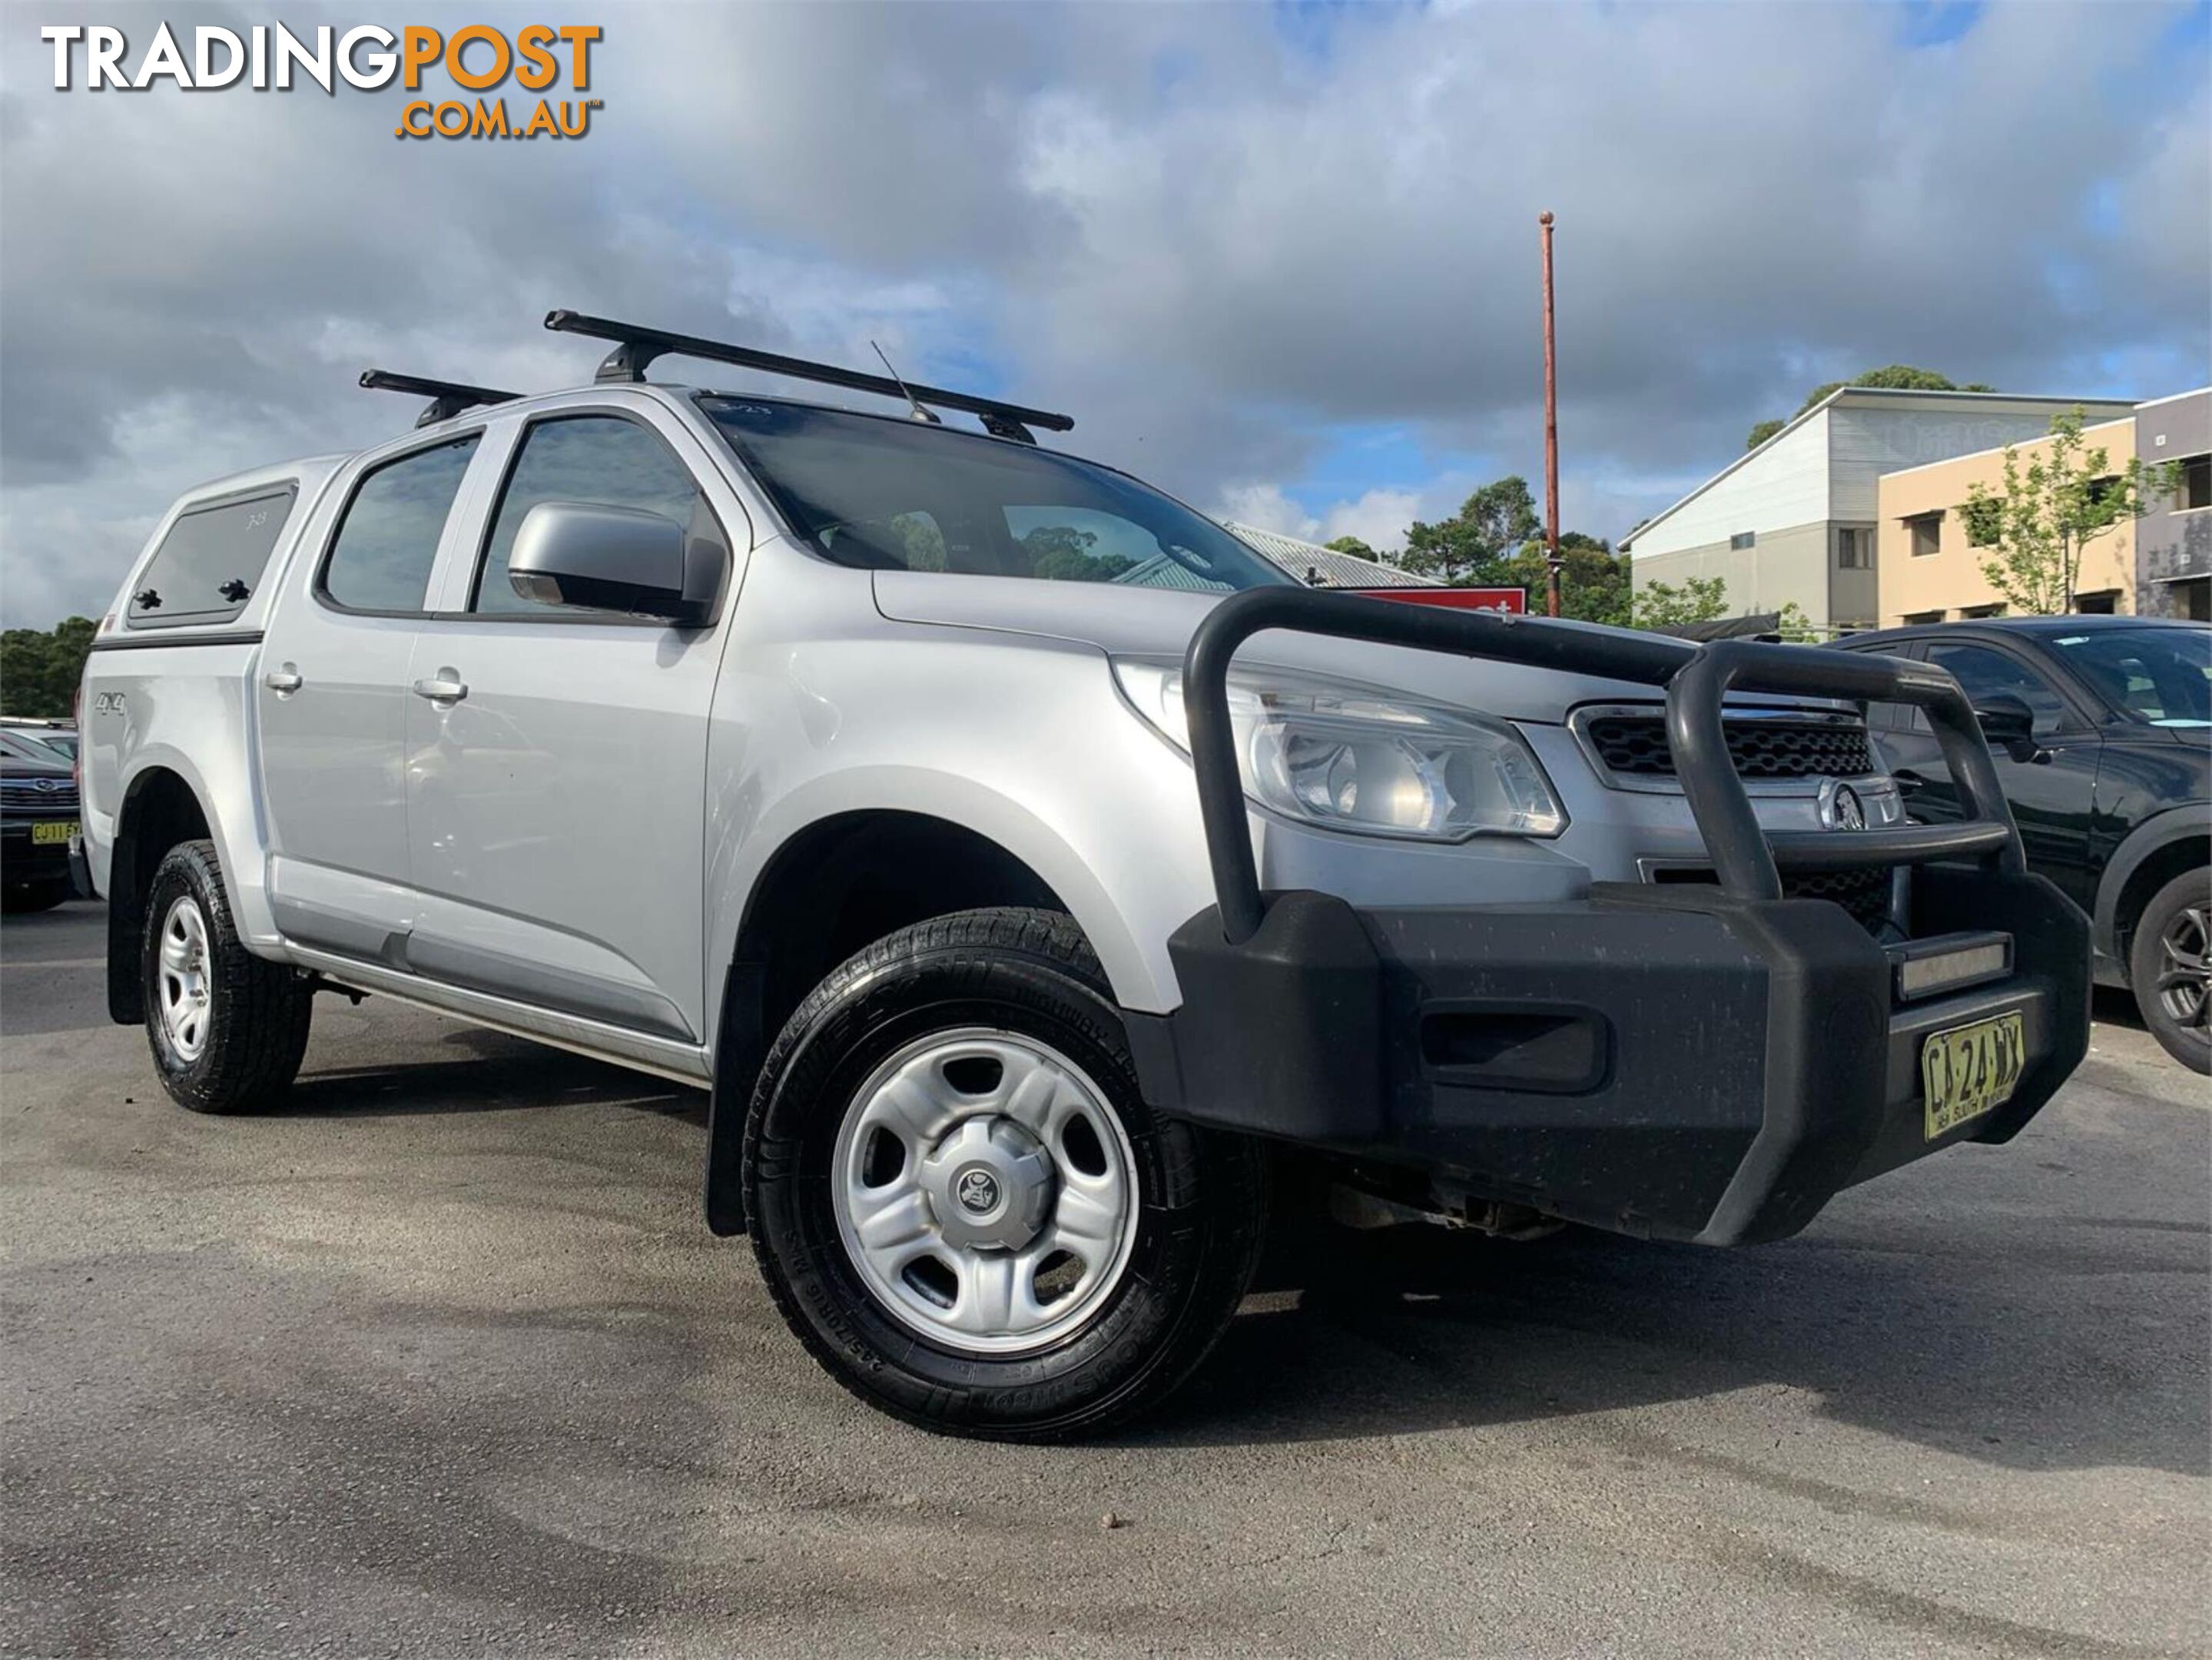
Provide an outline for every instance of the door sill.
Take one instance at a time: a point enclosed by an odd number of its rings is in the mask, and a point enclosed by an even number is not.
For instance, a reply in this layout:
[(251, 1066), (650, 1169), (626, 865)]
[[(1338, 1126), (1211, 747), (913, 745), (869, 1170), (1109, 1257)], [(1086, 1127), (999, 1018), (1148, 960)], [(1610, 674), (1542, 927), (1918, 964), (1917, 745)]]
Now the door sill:
[(440, 1014), (696, 1087), (708, 1087), (713, 1070), (704, 1047), (630, 1031), (564, 1012), (546, 1009), (307, 946), (289, 943), (285, 951), (289, 961), (352, 990), (389, 997)]

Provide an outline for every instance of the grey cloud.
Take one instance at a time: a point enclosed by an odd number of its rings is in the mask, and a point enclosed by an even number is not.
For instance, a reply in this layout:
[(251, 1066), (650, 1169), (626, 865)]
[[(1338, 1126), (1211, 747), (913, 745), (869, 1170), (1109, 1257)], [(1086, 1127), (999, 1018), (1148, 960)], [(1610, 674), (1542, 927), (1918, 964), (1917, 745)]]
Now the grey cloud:
[(1267, 7), (850, 6), (625, 7), (607, 15), (592, 91), (607, 104), (582, 143), (398, 143), (383, 100), (356, 94), (58, 94), (29, 13), (11, 14), (0, 83), (0, 520), (10, 623), (102, 605), (143, 526), (184, 483), (287, 453), (357, 444), (396, 429), (406, 409), (351, 389), (366, 362), (536, 388), (581, 379), (592, 350), (536, 329), (546, 307), (581, 306), (854, 361), (882, 337), (914, 374), (952, 377), (979, 356), (1004, 366), (1011, 393), (1077, 414), (1074, 448), (1128, 465), (1206, 507), (1252, 487), (1297, 485), (1333, 426), (1401, 424), (1443, 459), (1439, 478), (1402, 487), (1429, 514), (1480, 468), (1534, 471), (1538, 430), (1534, 212), (1558, 210), (1568, 502), (1610, 535), (1732, 453), (1753, 419), (1788, 411), (1811, 383), (1896, 358), (2024, 389), (2165, 392), (2203, 375), (2212, 314), (2212, 120), (2202, 43), (2173, 52), (2171, 8), (1992, 6), (1959, 41), (1911, 52), (1887, 7), (1348, 8), (1315, 37), (1290, 40)]

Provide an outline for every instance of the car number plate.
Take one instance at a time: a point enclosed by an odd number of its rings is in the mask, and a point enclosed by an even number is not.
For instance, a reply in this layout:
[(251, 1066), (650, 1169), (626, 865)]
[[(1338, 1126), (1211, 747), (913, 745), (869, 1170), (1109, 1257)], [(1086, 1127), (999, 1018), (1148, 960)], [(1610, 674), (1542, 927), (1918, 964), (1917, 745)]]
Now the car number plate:
[(74, 821), (35, 822), (31, 828), (31, 841), (33, 845), (66, 844), (78, 833), (79, 824)]
[(2014, 1012), (1929, 1035), (1920, 1057), (1923, 1091), (1925, 1139), (1932, 1141), (1966, 1122), (1987, 1113), (2010, 1098), (2023, 1070), (2025, 1046), (2022, 1014)]

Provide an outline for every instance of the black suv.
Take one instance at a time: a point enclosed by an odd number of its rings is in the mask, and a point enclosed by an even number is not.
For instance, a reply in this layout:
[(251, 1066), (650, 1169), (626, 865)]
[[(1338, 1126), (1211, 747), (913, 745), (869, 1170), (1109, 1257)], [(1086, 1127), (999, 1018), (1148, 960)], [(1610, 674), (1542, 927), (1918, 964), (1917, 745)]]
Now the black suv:
[(70, 860), (70, 840), (79, 830), (79, 796), (71, 765), (52, 749), (15, 731), (0, 728), (0, 907), (11, 913), (49, 909), (70, 897), (73, 890)]
[[(2112, 616), (2074, 616), (1923, 625), (1856, 635), (1844, 648), (1936, 662), (1958, 678), (1980, 717), (2033, 868), (2052, 880), (2091, 915), (2099, 982), (2131, 988), (2148, 1027), (2169, 1053), (2199, 1072), (2212, 1072), (2212, 1031), (2208, 1031), (2208, 917), (2212, 909), (2212, 629), (2198, 623)], [(1869, 717), (1886, 769), (1899, 780), (1911, 818), (1931, 823), (1958, 817), (1956, 794), (1926, 721), (1904, 705), (1875, 705)]]

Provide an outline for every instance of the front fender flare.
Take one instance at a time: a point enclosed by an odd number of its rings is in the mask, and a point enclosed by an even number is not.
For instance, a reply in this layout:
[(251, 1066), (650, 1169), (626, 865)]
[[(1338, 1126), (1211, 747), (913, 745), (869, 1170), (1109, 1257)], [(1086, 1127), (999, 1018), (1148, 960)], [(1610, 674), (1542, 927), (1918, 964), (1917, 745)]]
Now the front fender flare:
[(2147, 860), (2175, 844), (2188, 842), (2204, 846), (2206, 805), (2200, 802), (2163, 810), (2142, 822), (2123, 840), (2106, 863), (2099, 882), (2093, 921), (2093, 945), (2098, 957), (2118, 964), (2121, 958), (2118, 906), (2130, 881)]

